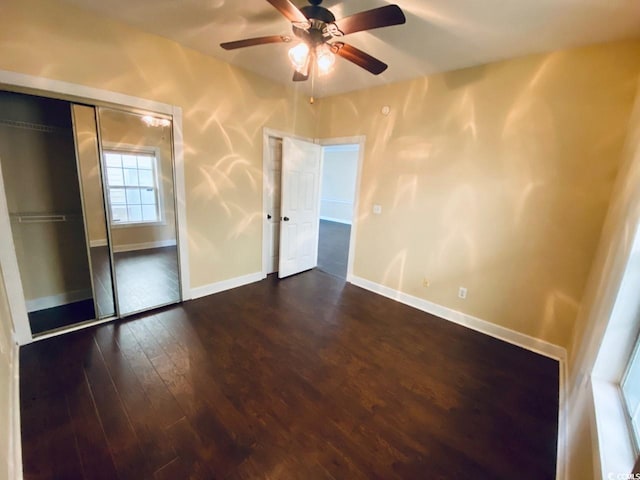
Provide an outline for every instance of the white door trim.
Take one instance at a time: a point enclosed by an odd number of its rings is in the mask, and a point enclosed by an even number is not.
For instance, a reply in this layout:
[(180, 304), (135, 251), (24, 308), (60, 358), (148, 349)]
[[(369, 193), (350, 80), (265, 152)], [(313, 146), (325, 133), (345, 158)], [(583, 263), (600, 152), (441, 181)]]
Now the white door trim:
[(318, 142), (321, 146), (348, 144), (359, 144), (359, 150), (355, 190), (353, 208), (354, 213), (351, 226), (349, 246), (347, 270), (347, 281), (353, 283), (354, 274), (353, 271), (355, 246), (357, 235), (358, 217), (360, 197), (360, 189), (366, 136), (361, 136), (326, 138), (320, 139)]
[[(47, 78), (0, 70), (0, 88), (18, 92), (27, 93), (98, 105), (118, 106), (137, 111), (141, 110), (169, 115), (173, 116), (175, 196), (178, 227), (177, 231), (180, 248), (179, 257), (181, 276), (182, 300), (191, 299), (188, 251), (188, 243), (186, 209), (186, 195), (184, 165), (184, 153), (182, 119), (182, 107), (110, 91)], [(15, 340), (21, 345), (30, 343), (33, 339), (28, 321), (25, 301), (10, 225), (10, 220), (6, 202), (4, 183), (0, 174), (0, 268), (5, 285), (14, 328)]]
[(266, 188), (268, 176), (269, 154), (269, 137), (284, 139), (289, 138), (315, 143), (319, 143), (317, 140), (274, 129), (265, 127), (263, 129), (263, 154), (262, 158), (263, 180), (262, 191), (263, 189), (262, 202), (262, 272), (263, 279), (267, 277), (269, 257), (269, 233), (267, 217), (267, 205), (268, 201)]

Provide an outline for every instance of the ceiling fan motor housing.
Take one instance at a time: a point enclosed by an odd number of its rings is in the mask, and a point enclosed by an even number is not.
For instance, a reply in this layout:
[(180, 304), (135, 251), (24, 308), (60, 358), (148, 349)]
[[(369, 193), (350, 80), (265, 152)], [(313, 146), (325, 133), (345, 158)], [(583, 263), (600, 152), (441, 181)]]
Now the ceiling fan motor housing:
[(335, 22), (336, 18), (329, 10), (323, 7), (314, 4), (314, 5), (305, 6), (300, 8), (300, 10), (308, 19), (313, 20), (318, 20), (325, 23), (330, 23)]

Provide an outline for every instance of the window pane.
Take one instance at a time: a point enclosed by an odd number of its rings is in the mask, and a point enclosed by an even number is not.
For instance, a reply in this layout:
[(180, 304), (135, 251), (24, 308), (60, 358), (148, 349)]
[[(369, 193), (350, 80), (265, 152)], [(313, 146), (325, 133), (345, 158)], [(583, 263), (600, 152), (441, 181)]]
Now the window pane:
[(631, 416), (635, 413), (640, 403), (640, 357), (638, 353), (640, 350), (636, 348), (632, 357), (627, 374), (622, 384), (622, 390)]
[(105, 158), (107, 167), (122, 167), (121, 156), (120, 154), (109, 153), (105, 153)]
[(124, 185), (124, 181), (123, 176), (122, 169), (109, 167), (107, 170), (107, 182), (109, 186), (120, 186)]
[(128, 221), (127, 212), (127, 211), (126, 207), (122, 206), (113, 206), (111, 212), (112, 210), (112, 219), (113, 223), (124, 223)]
[(141, 186), (154, 187), (155, 185), (154, 179), (153, 176), (153, 171), (151, 170), (139, 170), (139, 185)]
[(139, 205), (135, 205), (133, 206), (129, 206), (128, 209), (128, 217), (129, 217), (128, 221), (131, 222), (140, 222), (142, 219), (142, 215), (141, 206)]
[(106, 173), (113, 223), (129, 223), (156, 222), (160, 220), (160, 214), (158, 206), (158, 188), (156, 174), (157, 158), (152, 154), (135, 154), (124, 152), (111, 151), (105, 153)]
[(125, 190), (121, 188), (111, 188), (109, 191), (110, 197), (110, 201), (111, 205), (123, 205), (126, 203)]
[(155, 193), (154, 189), (150, 188), (145, 188), (147, 189), (140, 189), (141, 193), (141, 202), (142, 204), (151, 205), (155, 205), (156, 201)]
[(142, 208), (143, 221), (155, 222), (159, 220), (157, 216), (156, 208), (155, 205), (143, 205)]
[(131, 206), (132, 205), (139, 205), (141, 202), (140, 193), (140, 189), (136, 188), (128, 188), (130, 189), (126, 189), (126, 196), (127, 204)]
[(146, 156), (138, 156), (138, 168), (141, 169), (145, 169), (150, 170), (153, 168), (152, 165), (152, 158), (154, 157)]
[(123, 167), (125, 168), (129, 168), (136, 169), (137, 167), (136, 155), (122, 155), (122, 159)]
[(124, 174), (124, 181), (126, 186), (138, 186), (138, 173), (136, 169), (125, 169), (123, 170)]

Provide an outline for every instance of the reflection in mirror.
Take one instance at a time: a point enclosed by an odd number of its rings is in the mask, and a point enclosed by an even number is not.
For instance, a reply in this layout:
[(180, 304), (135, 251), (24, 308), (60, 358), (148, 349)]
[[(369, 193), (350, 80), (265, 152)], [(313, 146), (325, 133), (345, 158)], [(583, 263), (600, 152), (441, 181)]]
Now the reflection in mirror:
[(103, 159), (103, 177), (113, 252), (117, 297), (120, 316), (180, 301), (181, 297), (180, 290), (174, 194), (171, 120), (141, 115), (104, 108), (99, 108), (99, 119)]
[(98, 147), (96, 119), (94, 107), (79, 105), (72, 105), (72, 110), (76, 143), (77, 159), (85, 217), (85, 228), (88, 236), (92, 279), (97, 318), (102, 319), (116, 315), (110, 255), (109, 253), (105, 206), (100, 171), (100, 160)]

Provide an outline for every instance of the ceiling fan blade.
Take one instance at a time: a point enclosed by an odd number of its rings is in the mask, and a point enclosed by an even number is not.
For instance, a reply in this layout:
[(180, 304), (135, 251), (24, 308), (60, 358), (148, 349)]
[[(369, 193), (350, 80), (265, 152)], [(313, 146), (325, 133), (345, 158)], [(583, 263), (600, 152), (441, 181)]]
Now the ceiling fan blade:
[(305, 15), (289, 0), (267, 0), (270, 4), (274, 6), (278, 11), (290, 21), (295, 23), (306, 24), (309, 22)]
[(378, 75), (383, 72), (388, 68), (388, 65), (374, 57), (357, 48), (341, 42), (331, 44), (332, 50), (334, 53), (366, 70), (375, 75)]
[(398, 5), (388, 5), (386, 6), (362, 12), (337, 20), (335, 24), (342, 35), (345, 35), (361, 31), (402, 24), (406, 23), (406, 17)]
[(293, 81), (296, 82), (304, 81), (308, 80), (309, 76), (297, 71), (298, 70), (295, 70), (293, 76)]
[(270, 36), (266, 36), (253, 38), (229, 42), (221, 43), (220, 46), (226, 50), (230, 50), (252, 46), (259, 45), (274, 43), (286, 43), (291, 41), (291, 37), (284, 35), (274, 35)]

